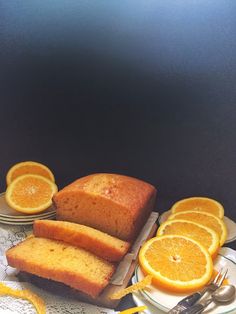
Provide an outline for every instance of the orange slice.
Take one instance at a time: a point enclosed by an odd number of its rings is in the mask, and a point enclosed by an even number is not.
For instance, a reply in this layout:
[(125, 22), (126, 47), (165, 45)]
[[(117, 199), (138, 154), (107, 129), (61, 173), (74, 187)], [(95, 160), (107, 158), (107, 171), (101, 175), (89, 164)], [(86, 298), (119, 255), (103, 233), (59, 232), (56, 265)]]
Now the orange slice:
[(213, 271), (213, 266), (212, 259), (206, 248), (196, 241), (184, 236), (168, 235), (164, 235), (164, 236), (152, 238), (145, 243), (142, 247), (139, 254), (139, 260), (141, 267), (145, 273), (147, 273), (153, 276), (152, 283), (162, 288), (177, 292), (189, 292), (203, 287), (211, 278)]
[(169, 234), (173, 235), (177, 235), (186, 236), (192, 239), (201, 243), (208, 251), (212, 257), (216, 257), (219, 247), (220, 247), (219, 238), (218, 234), (213, 230), (207, 227), (197, 223), (186, 220), (182, 220), (168, 220), (159, 227), (157, 232), (157, 236), (169, 235)]
[(6, 179), (7, 185), (9, 185), (13, 180), (22, 175), (29, 174), (35, 174), (40, 175), (47, 178), (53, 182), (55, 182), (55, 179), (53, 174), (50, 169), (46, 166), (40, 163), (31, 161), (24, 161), (26, 162), (21, 162), (16, 164), (10, 168), (7, 174)]
[(30, 174), (20, 176), (13, 181), (7, 188), (5, 196), (7, 202), (10, 207), (20, 212), (28, 214), (33, 214), (41, 212), (45, 210), (52, 205), (52, 199), (53, 195), (57, 192), (57, 186), (53, 182), (42, 176)]
[(221, 247), (224, 243), (226, 239), (227, 235), (227, 231), (225, 223), (222, 220), (215, 216), (211, 214), (206, 212), (192, 211), (183, 211), (185, 212), (180, 212), (169, 216), (168, 219), (181, 219), (193, 221), (212, 229), (219, 235), (220, 241), (220, 245)]
[(224, 215), (224, 209), (222, 205), (218, 202), (216, 200), (204, 197), (193, 197), (189, 198), (186, 198), (179, 201), (174, 204), (171, 209), (172, 213), (174, 213), (191, 210), (195, 210), (199, 211), (208, 212), (222, 219)]

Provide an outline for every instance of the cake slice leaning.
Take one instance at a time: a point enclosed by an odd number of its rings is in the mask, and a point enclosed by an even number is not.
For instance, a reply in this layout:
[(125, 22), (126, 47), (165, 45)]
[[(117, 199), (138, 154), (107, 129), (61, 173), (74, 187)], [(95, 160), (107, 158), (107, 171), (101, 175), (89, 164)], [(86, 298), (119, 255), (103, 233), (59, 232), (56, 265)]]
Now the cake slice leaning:
[(6, 253), (7, 260), (9, 265), (18, 269), (47, 279), (51, 279), (55, 281), (61, 282), (71, 287), (79, 290), (93, 297), (97, 297), (108, 284), (115, 270), (115, 266), (112, 264), (81, 248), (76, 247), (60, 241), (59, 241), (31, 236), (14, 247), (9, 249)]
[(117, 262), (121, 260), (127, 252), (130, 246), (131, 245), (127, 242), (114, 237), (93, 228), (78, 224), (69, 222), (49, 220), (35, 220), (33, 227), (33, 232), (36, 237), (40, 237), (64, 241), (72, 245), (77, 246), (83, 248), (92, 253), (102, 258), (112, 262)]

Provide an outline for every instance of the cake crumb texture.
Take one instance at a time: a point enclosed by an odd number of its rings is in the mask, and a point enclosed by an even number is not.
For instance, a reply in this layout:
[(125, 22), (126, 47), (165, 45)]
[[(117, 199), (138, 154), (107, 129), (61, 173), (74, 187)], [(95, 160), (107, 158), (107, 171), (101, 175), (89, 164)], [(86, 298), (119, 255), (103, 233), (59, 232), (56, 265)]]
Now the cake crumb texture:
[(115, 269), (114, 265), (81, 248), (76, 247), (60, 241), (59, 241), (31, 236), (6, 252), (6, 255), (9, 265), (23, 271), (45, 278), (54, 280), (68, 285), (73, 288), (77, 289), (93, 297), (97, 297), (108, 284)]

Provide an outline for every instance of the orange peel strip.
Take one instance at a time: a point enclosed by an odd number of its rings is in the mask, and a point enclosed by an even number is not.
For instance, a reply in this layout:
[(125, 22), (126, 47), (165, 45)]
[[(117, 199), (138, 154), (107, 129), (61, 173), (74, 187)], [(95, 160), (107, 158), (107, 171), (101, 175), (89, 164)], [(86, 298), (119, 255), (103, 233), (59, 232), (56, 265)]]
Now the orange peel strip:
[(144, 279), (126, 288), (112, 294), (110, 298), (113, 299), (120, 299), (130, 293), (140, 290), (144, 289), (147, 286), (151, 284), (153, 276), (151, 275), (146, 275)]
[(25, 289), (26, 290), (13, 289), (2, 283), (0, 283), (0, 295), (8, 295), (12, 297), (21, 298), (26, 300), (30, 302), (35, 308), (38, 314), (46, 314), (46, 307), (45, 303), (40, 297), (29, 290)]
[(147, 309), (147, 306), (140, 306), (138, 307), (134, 307), (120, 312), (119, 314), (130, 314), (137, 313), (143, 311)]

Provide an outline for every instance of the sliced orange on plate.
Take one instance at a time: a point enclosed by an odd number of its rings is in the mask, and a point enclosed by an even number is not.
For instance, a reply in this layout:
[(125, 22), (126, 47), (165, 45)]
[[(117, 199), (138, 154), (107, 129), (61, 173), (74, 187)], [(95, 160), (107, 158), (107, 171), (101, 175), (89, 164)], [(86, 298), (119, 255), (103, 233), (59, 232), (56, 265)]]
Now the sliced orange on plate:
[(41, 212), (49, 208), (52, 204), (52, 199), (53, 195), (57, 192), (57, 187), (55, 183), (46, 178), (42, 176), (30, 174), (20, 176), (13, 181), (7, 188), (5, 196), (7, 204), (12, 208), (20, 212), (27, 214), (33, 214)]
[(208, 212), (222, 219), (224, 215), (224, 209), (222, 205), (217, 201), (213, 199), (205, 197), (189, 197), (191, 198), (186, 198), (179, 201), (174, 204), (171, 209), (171, 212), (174, 213), (191, 210), (196, 210), (202, 212)]
[(167, 289), (171, 291), (180, 292), (186, 292), (199, 289), (208, 283), (211, 278), (213, 271), (213, 264), (212, 259), (206, 248), (198, 242), (187, 237), (174, 235), (165, 235), (160, 237), (155, 237), (147, 241), (142, 247), (139, 253), (139, 262), (142, 269), (145, 273), (153, 276), (152, 283), (158, 287)]
[(34, 174), (43, 176), (43, 177), (47, 178), (53, 182), (55, 182), (55, 179), (53, 174), (51, 170), (46, 166), (40, 163), (32, 161), (24, 161), (26, 162), (21, 162), (16, 164), (10, 168), (6, 176), (6, 180), (7, 184), (8, 185), (18, 177), (22, 175), (29, 174)]
[(186, 220), (180, 220), (182, 219), (177, 220), (168, 220), (159, 227), (157, 232), (157, 236), (170, 235), (179, 235), (188, 237), (192, 239), (201, 243), (208, 251), (212, 257), (216, 257), (219, 247), (220, 247), (219, 238), (218, 234), (213, 230), (207, 227), (197, 223)]
[(181, 219), (193, 221), (212, 229), (219, 235), (220, 241), (220, 245), (222, 246), (226, 240), (227, 236), (227, 229), (225, 224), (222, 219), (219, 218), (214, 215), (211, 214), (206, 212), (192, 211), (183, 211), (169, 216), (168, 219)]

